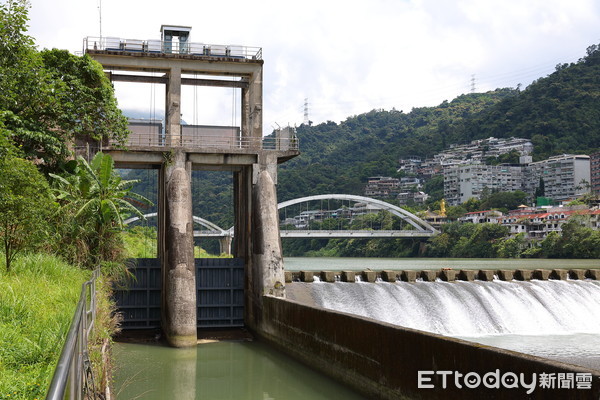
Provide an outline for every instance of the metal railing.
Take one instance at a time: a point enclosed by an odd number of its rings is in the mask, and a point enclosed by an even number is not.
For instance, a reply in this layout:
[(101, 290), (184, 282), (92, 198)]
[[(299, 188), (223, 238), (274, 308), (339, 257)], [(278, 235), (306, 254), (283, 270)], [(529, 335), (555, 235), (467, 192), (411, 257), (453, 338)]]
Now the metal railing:
[(130, 39), (126, 39), (115, 37), (84, 37), (83, 52), (90, 50), (118, 51), (163, 54), (182, 54), (200, 56), (225, 57), (258, 60), (262, 60), (262, 48), (237, 45), (224, 45), (171, 41)]
[[(268, 137), (261, 138), (247, 137), (237, 137), (212, 135), (182, 134), (174, 136), (163, 135), (154, 133), (131, 133), (124, 144), (127, 147), (133, 146), (146, 147), (187, 147), (203, 149), (226, 150), (252, 149), (261, 150), (299, 151), (299, 140), (295, 137), (290, 138)], [(115, 141), (110, 141), (108, 145), (117, 146), (119, 143)]]
[(92, 278), (83, 284), (78, 304), (57, 365), (45, 400), (60, 400), (64, 399), (79, 400), (86, 398), (94, 398), (93, 378), (90, 361), (88, 355), (88, 341), (90, 333), (94, 326), (96, 314), (96, 281), (100, 270), (96, 269), (93, 273)]

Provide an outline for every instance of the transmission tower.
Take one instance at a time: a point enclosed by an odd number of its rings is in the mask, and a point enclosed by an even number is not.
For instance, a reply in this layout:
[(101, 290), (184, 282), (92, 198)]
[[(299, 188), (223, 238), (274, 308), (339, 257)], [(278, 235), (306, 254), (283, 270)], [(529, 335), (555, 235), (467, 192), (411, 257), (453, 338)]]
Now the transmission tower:
[(307, 125), (309, 124), (309, 113), (308, 102), (308, 98), (305, 98), (304, 101), (304, 119), (303, 123)]
[(470, 83), (471, 81), (470, 88), (470, 93), (475, 93), (476, 89), (476, 85), (475, 74), (473, 74), (472, 73)]

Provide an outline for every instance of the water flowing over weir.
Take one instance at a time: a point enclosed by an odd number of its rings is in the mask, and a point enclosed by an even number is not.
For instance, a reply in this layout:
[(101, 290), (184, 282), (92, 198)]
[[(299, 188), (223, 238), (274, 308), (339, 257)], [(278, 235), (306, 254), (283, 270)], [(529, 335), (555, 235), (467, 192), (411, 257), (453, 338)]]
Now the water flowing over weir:
[(472, 337), (505, 334), (527, 335), (568, 334), (579, 333), (600, 334), (600, 284), (596, 281), (567, 280), (531, 281), (494, 281), (488, 282), (481, 281), (467, 282), (450, 282), (343, 283), (312, 283), (311, 289), (315, 303), (324, 308), (360, 315), (393, 324), (449, 336)]

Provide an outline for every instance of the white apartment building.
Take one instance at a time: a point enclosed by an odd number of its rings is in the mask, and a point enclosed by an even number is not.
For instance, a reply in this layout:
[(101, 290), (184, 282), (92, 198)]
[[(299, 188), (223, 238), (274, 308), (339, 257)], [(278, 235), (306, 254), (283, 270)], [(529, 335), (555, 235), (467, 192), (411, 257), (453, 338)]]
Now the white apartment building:
[(563, 155), (559, 156), (555, 156), (545, 160), (528, 164), (524, 174), (523, 191), (533, 194), (538, 186), (541, 178), (543, 178), (545, 190), (544, 196), (558, 201), (571, 199), (584, 194), (590, 190), (589, 186), (591, 181), (590, 157), (586, 155)]
[(487, 165), (478, 162), (456, 165), (449, 165), (444, 168), (444, 195), (449, 205), (458, 205), (474, 197), (479, 199), (485, 187), (491, 191), (512, 191), (521, 190), (533, 196), (542, 178), (544, 182), (545, 196), (558, 201), (572, 199), (589, 191), (590, 176), (590, 157), (586, 155), (564, 155), (552, 157), (546, 160), (520, 165), (499, 165), (495, 166)]
[(483, 160), (488, 157), (496, 157), (502, 154), (508, 153), (512, 151), (516, 151), (522, 156), (528, 156), (533, 150), (533, 146), (529, 139), (519, 138), (497, 138), (491, 137), (486, 139), (474, 140), (467, 144), (451, 144), (449, 149), (443, 152), (436, 154), (435, 158), (439, 160), (460, 159)]
[(473, 197), (479, 198), (485, 189), (492, 191), (511, 191), (522, 190), (522, 185), (523, 167), (510, 165), (497, 165), (495, 166), (478, 163), (471, 164), (451, 165), (444, 169), (444, 197), (449, 205), (457, 205), (462, 203)]

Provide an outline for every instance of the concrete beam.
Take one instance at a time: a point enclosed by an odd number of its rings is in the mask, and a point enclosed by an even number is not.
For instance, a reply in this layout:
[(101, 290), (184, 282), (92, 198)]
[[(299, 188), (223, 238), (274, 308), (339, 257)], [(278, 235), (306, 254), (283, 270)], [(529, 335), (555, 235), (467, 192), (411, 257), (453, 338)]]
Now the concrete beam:
[[(238, 81), (211, 79), (189, 78), (181, 78), (181, 85), (213, 87), (238, 88), (247, 88), (249, 85), (247, 81), (238, 80)], [(151, 83), (154, 84), (167, 84), (169, 80), (166, 75), (160, 76), (139, 75), (119, 74), (108, 72), (108, 78), (113, 82)]]
[(247, 88), (249, 85), (247, 81), (229, 81), (208, 79), (188, 78), (182, 78), (182, 85), (197, 86), (215, 87), (236, 88)]
[(95, 60), (102, 64), (105, 70), (144, 71), (152, 72), (157, 71), (162, 71), (167, 72), (174, 66), (180, 68), (183, 73), (194, 73), (218, 76), (233, 76), (248, 77), (254, 74), (257, 70), (261, 70), (263, 65), (263, 60), (259, 60), (237, 59), (224, 61), (212, 59), (202, 59), (177, 54), (157, 56), (150, 54), (117, 53), (113, 54), (102, 51), (88, 51), (87, 53)]
[(167, 84), (168, 82), (168, 77), (164, 75), (162, 76), (133, 75), (119, 74), (115, 74), (111, 72), (108, 72), (108, 77), (111, 82), (121, 82), (144, 83), (151, 83), (156, 84), (154, 83)]
[(252, 165), (256, 163), (258, 159), (258, 155), (254, 152), (250, 154), (214, 153), (190, 153), (187, 159), (195, 165), (207, 165), (230, 166), (243, 166)]

